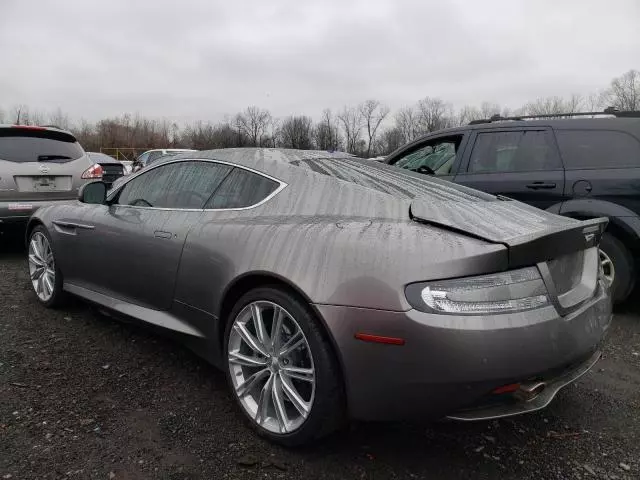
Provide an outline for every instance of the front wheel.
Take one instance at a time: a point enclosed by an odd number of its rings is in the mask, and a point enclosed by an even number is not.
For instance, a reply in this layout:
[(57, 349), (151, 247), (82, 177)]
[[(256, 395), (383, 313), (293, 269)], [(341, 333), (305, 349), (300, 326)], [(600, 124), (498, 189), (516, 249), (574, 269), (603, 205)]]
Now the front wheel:
[(612, 293), (612, 298), (614, 303), (618, 304), (624, 301), (630, 294), (635, 284), (635, 263), (632, 255), (624, 244), (617, 238), (609, 233), (604, 233), (600, 245), (600, 260), (605, 278), (610, 285)]
[(28, 257), (29, 275), (32, 286), (39, 301), (45, 306), (51, 308), (60, 305), (64, 297), (62, 275), (56, 263), (50, 237), (46, 229), (41, 225), (35, 227), (31, 233), (29, 238), (28, 249)]
[(336, 429), (340, 425), (343, 415), (343, 392), (338, 365), (332, 350), (315, 315), (302, 300), (283, 289), (271, 287), (253, 289), (243, 296), (231, 311), (225, 334), (225, 354), (227, 365), (227, 377), (235, 399), (241, 410), (253, 428), (262, 436), (286, 446), (297, 446), (321, 437)]

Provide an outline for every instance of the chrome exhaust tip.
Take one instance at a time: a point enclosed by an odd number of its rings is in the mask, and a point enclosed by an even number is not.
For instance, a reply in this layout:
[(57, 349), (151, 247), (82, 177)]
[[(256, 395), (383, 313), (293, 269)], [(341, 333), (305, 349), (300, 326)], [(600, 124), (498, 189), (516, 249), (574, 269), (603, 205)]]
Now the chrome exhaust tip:
[(525, 402), (529, 402), (533, 400), (541, 394), (545, 390), (546, 386), (546, 382), (531, 382), (529, 383), (522, 383), (519, 388), (515, 391), (513, 395), (517, 400)]

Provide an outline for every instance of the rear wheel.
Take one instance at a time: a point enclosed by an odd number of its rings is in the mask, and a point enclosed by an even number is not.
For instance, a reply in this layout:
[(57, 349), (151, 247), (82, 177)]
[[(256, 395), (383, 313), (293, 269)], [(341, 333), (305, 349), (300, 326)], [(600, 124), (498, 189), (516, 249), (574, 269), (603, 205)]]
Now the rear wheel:
[(254, 430), (272, 441), (288, 446), (300, 445), (321, 437), (336, 429), (340, 425), (343, 415), (343, 394), (337, 362), (316, 317), (307, 305), (296, 296), (280, 288), (266, 287), (252, 290), (240, 299), (231, 312), (225, 335), (225, 356), (227, 363), (226, 374), (236, 402)]
[(56, 263), (50, 237), (46, 229), (41, 225), (35, 227), (31, 233), (29, 238), (28, 251), (28, 260), (30, 281), (38, 299), (41, 303), (47, 307), (54, 307), (60, 305), (63, 299), (62, 280), (62, 275)]
[(635, 264), (633, 256), (625, 245), (617, 238), (609, 233), (604, 233), (600, 245), (600, 259), (605, 278), (611, 286), (612, 296), (614, 303), (621, 303), (630, 295), (635, 283)]

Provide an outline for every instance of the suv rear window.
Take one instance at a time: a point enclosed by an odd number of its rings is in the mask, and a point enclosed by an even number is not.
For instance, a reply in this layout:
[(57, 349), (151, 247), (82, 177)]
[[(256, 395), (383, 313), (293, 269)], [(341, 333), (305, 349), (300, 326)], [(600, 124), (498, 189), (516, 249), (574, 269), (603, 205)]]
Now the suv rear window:
[(36, 161), (62, 163), (77, 159), (83, 156), (84, 152), (74, 137), (66, 133), (48, 130), (33, 130), (12, 127), (10, 128), (0, 128), (0, 160), (20, 163)]
[(620, 168), (621, 167), (640, 167), (640, 142), (632, 136), (624, 132), (603, 130), (566, 130), (556, 130), (557, 139), (566, 169)]

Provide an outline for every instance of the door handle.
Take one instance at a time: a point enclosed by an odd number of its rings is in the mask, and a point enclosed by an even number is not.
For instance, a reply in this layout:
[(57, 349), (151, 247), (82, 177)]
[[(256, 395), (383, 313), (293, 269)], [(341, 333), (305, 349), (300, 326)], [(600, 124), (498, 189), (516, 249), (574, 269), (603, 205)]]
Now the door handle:
[(536, 182), (532, 182), (534, 183), (528, 184), (526, 186), (527, 188), (532, 189), (551, 189), (556, 188), (556, 183)]
[(170, 232), (158, 230), (157, 230), (155, 231), (154, 232), (154, 237), (158, 238), (169, 239), (172, 237), (172, 233)]

